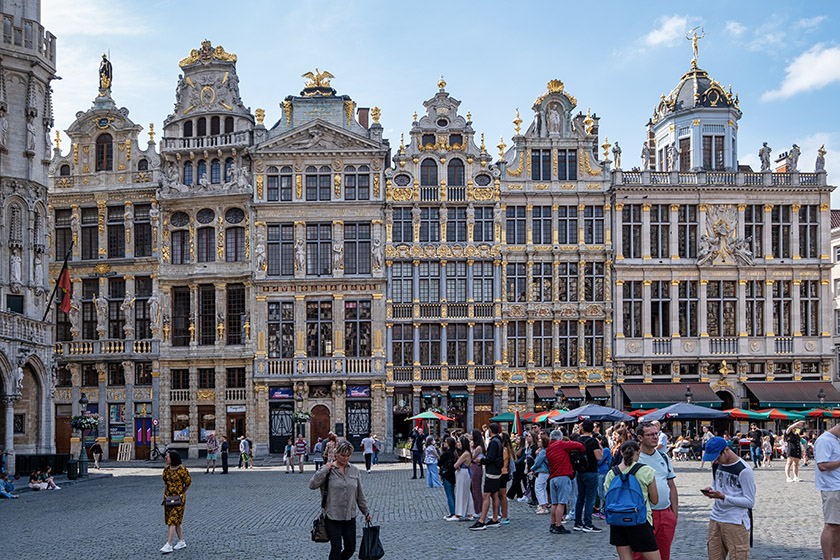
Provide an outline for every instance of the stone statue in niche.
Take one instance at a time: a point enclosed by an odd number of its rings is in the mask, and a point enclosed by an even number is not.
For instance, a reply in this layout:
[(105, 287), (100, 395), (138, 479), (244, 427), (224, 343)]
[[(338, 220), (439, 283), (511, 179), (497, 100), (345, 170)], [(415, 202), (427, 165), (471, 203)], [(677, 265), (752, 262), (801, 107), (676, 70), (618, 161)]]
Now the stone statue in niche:
[(549, 129), (550, 134), (560, 134), (562, 127), (562, 117), (560, 112), (556, 104), (554, 104), (549, 107), (548, 111), (548, 115)]
[(21, 365), (17, 365), (19, 366), (15, 369), (13, 373), (13, 378), (15, 385), (15, 389), (17, 394), (22, 394), (23, 382), (24, 375)]
[(339, 270), (343, 269), (343, 243), (340, 241), (335, 241), (333, 245), (333, 270)]
[(373, 239), (372, 244), (371, 258), (372, 260), (372, 270), (381, 270), (382, 266), (382, 241), (378, 236)]
[(257, 238), (254, 251), (257, 264), (258, 270), (265, 271), (267, 267), (266, 256), (265, 237), (261, 231), (258, 231)]
[(306, 268), (306, 254), (305, 243), (303, 239), (299, 238), (295, 240), (295, 269), (299, 271), (304, 272)]
[(34, 283), (37, 291), (41, 291), (43, 287), (44, 281), (43, 266), (42, 257), (40, 253), (36, 253), (34, 257), (33, 276)]
[(97, 330), (101, 332), (107, 332), (108, 316), (108, 302), (101, 293), (94, 301), (97, 314)]
[(763, 144), (758, 153), (760, 159), (761, 165), (761, 171), (770, 171), (771, 161), (771, 155), (772, 149), (768, 146), (767, 142), (763, 142)]
[(8, 134), (9, 126), (5, 111), (0, 110), (0, 149), (7, 150), (8, 148)]
[(160, 301), (159, 297), (157, 293), (153, 293), (147, 301), (149, 312), (149, 316), (153, 326), (157, 326), (159, 321), (160, 305)]
[(26, 150), (30, 152), (35, 152), (36, 140), (36, 132), (34, 123), (31, 121), (29, 121), (26, 126), (27, 130), (27, 139)]
[[(13, 285), (20, 285), (22, 274), (22, 260), (20, 248), (16, 247), (12, 249), (10, 257), (10, 280)], [(16, 291), (13, 286), (13, 291)]]

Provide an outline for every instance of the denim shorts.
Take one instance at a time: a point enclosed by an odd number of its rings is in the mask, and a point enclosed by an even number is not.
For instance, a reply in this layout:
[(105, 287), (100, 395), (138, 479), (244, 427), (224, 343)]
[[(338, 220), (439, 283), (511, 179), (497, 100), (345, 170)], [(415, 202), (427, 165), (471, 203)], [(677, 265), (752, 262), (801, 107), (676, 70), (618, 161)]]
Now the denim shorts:
[(551, 504), (564, 504), (568, 502), (571, 490), (571, 479), (566, 476), (558, 476), (549, 480), (550, 489)]

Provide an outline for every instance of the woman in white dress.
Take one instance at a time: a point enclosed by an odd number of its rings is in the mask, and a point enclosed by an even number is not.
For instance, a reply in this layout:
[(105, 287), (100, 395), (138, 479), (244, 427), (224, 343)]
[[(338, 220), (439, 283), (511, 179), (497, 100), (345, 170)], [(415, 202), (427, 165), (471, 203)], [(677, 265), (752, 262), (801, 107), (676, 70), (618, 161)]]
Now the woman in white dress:
[(455, 515), (464, 521), (471, 520), (475, 514), (472, 492), (471, 491), (471, 473), (470, 466), (472, 461), (472, 457), (470, 449), (470, 440), (465, 436), (461, 436), (456, 443), (456, 449), (459, 454), (454, 466), (456, 479), (455, 492)]

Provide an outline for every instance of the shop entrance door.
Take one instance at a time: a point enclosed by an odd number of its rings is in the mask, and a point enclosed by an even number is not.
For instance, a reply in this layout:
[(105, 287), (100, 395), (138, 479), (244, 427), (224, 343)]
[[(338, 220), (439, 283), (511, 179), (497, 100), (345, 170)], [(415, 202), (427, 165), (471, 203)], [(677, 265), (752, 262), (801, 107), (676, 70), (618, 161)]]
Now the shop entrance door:
[(58, 415), (58, 409), (55, 419), (55, 446), (57, 454), (70, 454), (70, 439), (72, 432), (71, 425), (70, 427), (71, 416)]
[(285, 446), (289, 438), (293, 438), (293, 425), (292, 418), (293, 408), (292, 404), (283, 404), (270, 402), (269, 407), (269, 452), (272, 454), (280, 454), (284, 453)]
[(151, 445), (152, 431), (152, 422), (150, 418), (137, 418), (135, 421), (135, 458), (139, 460), (145, 460), (149, 459)]
[(355, 449), (360, 449), (362, 440), (370, 434), (370, 400), (363, 401), (347, 401), (347, 440), (352, 443)]
[(311, 410), (310, 429), (310, 451), (312, 451), (319, 437), (324, 440), (328, 437), (331, 425), (330, 422), (330, 413), (328, 408), (323, 405), (317, 405)]
[(245, 412), (237, 412), (235, 413), (227, 413), (227, 432), (228, 440), (231, 452), (238, 456), (239, 450), (239, 437), (245, 435)]

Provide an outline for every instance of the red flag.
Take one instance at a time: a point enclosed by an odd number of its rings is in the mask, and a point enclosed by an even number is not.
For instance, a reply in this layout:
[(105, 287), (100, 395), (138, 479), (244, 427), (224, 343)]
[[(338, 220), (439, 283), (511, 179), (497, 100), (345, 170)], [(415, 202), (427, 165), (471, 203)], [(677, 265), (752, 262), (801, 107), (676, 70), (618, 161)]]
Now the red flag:
[(65, 266), (61, 272), (58, 284), (59, 288), (61, 288), (63, 292), (63, 296), (58, 308), (65, 313), (69, 313), (71, 306), (71, 301), (72, 285), (69, 276), (69, 269)]

